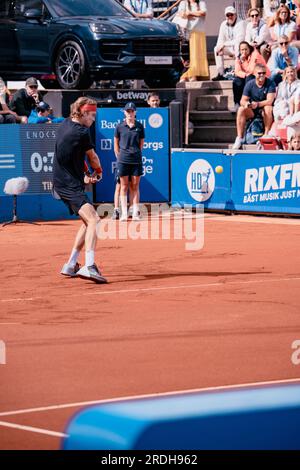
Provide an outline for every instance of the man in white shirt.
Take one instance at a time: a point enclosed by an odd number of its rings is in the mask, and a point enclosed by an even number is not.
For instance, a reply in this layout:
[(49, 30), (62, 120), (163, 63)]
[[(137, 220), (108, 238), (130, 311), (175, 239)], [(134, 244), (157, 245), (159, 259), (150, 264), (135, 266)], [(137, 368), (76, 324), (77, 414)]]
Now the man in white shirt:
[(152, 19), (153, 15), (152, 0), (125, 0), (124, 2), (124, 6), (134, 14), (137, 18), (146, 19)]
[(239, 53), (239, 45), (245, 38), (245, 25), (244, 21), (238, 21), (237, 16), (236, 9), (231, 6), (227, 6), (225, 12), (226, 20), (222, 22), (220, 28), (217, 43), (214, 49), (215, 59), (218, 75), (212, 80), (221, 80), (225, 78), (223, 76), (224, 72), (224, 56), (235, 59)]

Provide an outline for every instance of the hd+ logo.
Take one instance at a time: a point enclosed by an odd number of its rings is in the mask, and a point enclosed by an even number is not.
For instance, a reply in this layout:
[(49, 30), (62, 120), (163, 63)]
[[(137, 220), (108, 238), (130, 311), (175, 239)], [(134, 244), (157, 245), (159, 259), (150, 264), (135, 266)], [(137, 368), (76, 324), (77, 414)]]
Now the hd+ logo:
[(193, 199), (199, 202), (204, 202), (208, 200), (212, 195), (214, 191), (215, 187), (215, 178), (214, 171), (210, 164), (206, 160), (200, 159), (196, 159), (191, 165), (188, 171), (186, 181), (187, 187), (190, 194)]

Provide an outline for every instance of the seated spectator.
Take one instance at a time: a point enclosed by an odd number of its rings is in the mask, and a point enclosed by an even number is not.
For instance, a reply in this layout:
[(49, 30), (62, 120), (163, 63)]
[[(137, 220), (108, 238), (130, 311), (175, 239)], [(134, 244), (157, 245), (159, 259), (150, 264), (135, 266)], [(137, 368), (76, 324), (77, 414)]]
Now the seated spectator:
[(19, 89), (13, 96), (10, 102), (10, 109), (15, 112), (19, 116), (23, 117), (26, 122), (32, 110), (35, 109), (37, 104), (42, 100), (42, 96), (38, 89), (38, 83), (35, 77), (31, 77), (26, 80), (25, 88)]
[(271, 71), (271, 79), (278, 85), (282, 81), (282, 77), (285, 69), (289, 66), (296, 68), (298, 67), (298, 60), (299, 52), (297, 48), (289, 44), (290, 42), (286, 35), (281, 35), (279, 38), (279, 47), (273, 50), (271, 57), (268, 63)]
[(274, 17), (281, 3), (280, 0), (264, 0), (263, 3), (263, 10), (264, 12), (263, 17), (269, 27), (274, 25)]
[(217, 76), (212, 79), (215, 80), (224, 80), (224, 56), (235, 59), (239, 53), (239, 43), (245, 39), (245, 25), (244, 21), (239, 21), (237, 18), (237, 14), (235, 8), (231, 6), (227, 6), (225, 12), (226, 20), (222, 22), (220, 26), (218, 38), (217, 43), (214, 49), (215, 60), (216, 64), (217, 72)]
[(160, 107), (160, 98), (158, 94), (159, 93), (153, 92), (148, 96), (147, 103), (151, 108), (156, 108)]
[[(264, 56), (265, 46), (271, 41), (270, 31), (267, 25), (261, 17), (258, 8), (251, 8), (248, 13), (248, 17), (251, 19), (246, 28), (245, 42), (246, 40), (253, 48), (257, 49)], [(269, 53), (266, 57), (267, 61), (269, 57)]]
[(273, 28), (271, 34), (272, 39), (275, 43), (279, 41), (279, 37), (283, 35), (287, 36), (290, 42), (296, 39), (296, 32), (297, 28), (295, 22), (291, 20), (291, 13), (289, 8), (285, 4), (281, 4), (276, 13), (275, 16), (269, 26)]
[(299, 153), (300, 149), (300, 133), (295, 133), (290, 139), (289, 141), (288, 150), (298, 151)]
[[(254, 78), (254, 70), (257, 63), (267, 66), (263, 58), (258, 51), (258, 49), (255, 49), (245, 41), (242, 41), (239, 48), (240, 52), (235, 62), (235, 77), (233, 81), (233, 90), (235, 107), (233, 111), (237, 111), (239, 107), (245, 84), (250, 80)], [(267, 76), (270, 76), (270, 70), (266, 67), (267, 72)]]
[(52, 109), (51, 109), (49, 104), (45, 102), (42, 101), (37, 105), (36, 109), (32, 110), (30, 115), (28, 119), (28, 124), (38, 124), (53, 123), (57, 123), (61, 122), (65, 119), (63, 118), (55, 118), (52, 114)]
[(237, 136), (232, 149), (239, 149), (242, 144), (247, 120), (251, 120), (260, 115), (262, 115), (265, 129), (265, 136), (267, 136), (271, 128), (273, 120), (273, 110), (272, 106), (274, 101), (276, 88), (275, 84), (268, 78), (266, 76), (267, 71), (265, 65), (261, 64), (256, 64), (254, 72), (255, 78), (247, 83), (244, 89), (241, 101), (241, 105), (238, 110), (236, 122), (237, 128)]
[(290, 114), (293, 114), (298, 111), (298, 102), (297, 102), (300, 91), (300, 80), (297, 79), (296, 70), (293, 66), (288, 66), (285, 70), (283, 76), (283, 81), (279, 84), (273, 110), (274, 119), (275, 123), (280, 121)]
[(125, 7), (133, 13), (137, 18), (146, 19), (152, 19), (153, 17), (153, 13), (152, 0), (125, 0), (123, 3)]
[(5, 83), (2, 91), (1, 89), (2, 93), (0, 95), (0, 124), (6, 124), (25, 123), (27, 119), (24, 119), (16, 114), (15, 112), (10, 110), (9, 105), (9, 100), (10, 92), (6, 86), (5, 87)]

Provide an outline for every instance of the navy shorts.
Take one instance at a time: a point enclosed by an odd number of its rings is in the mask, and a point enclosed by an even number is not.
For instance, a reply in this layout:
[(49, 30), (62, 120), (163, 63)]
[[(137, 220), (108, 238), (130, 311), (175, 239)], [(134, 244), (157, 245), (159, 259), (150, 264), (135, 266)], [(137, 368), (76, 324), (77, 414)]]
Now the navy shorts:
[(128, 176), (142, 176), (143, 174), (143, 164), (141, 163), (134, 164), (130, 164), (118, 162), (118, 171), (119, 177)]
[(53, 193), (54, 197), (57, 199), (61, 199), (68, 208), (71, 216), (72, 214), (78, 215), (78, 213), (82, 206), (87, 203), (92, 205), (92, 204), (88, 197), (86, 193), (82, 192), (71, 193), (67, 195), (65, 193), (64, 195), (58, 193), (60, 192), (55, 189)]

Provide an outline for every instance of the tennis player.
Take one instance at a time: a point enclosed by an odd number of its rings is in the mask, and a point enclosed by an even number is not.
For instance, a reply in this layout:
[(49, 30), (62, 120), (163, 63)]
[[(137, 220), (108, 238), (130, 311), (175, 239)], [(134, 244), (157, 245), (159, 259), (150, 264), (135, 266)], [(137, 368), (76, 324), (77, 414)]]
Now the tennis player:
[[(82, 278), (89, 279), (97, 283), (106, 283), (107, 281), (101, 274), (95, 262), (95, 251), (97, 239), (96, 229), (100, 219), (85, 191), (85, 184), (94, 183), (102, 178), (102, 168), (98, 157), (94, 150), (94, 146), (91, 140), (89, 129), (95, 120), (97, 106), (95, 101), (85, 97), (79, 97), (71, 107), (71, 116), (62, 123), (57, 132), (56, 147), (54, 160), (53, 179), (53, 189), (54, 197), (61, 199), (69, 209), (70, 214), (77, 214), (83, 222), (76, 236), (72, 251), (69, 259), (62, 269), (61, 274), (71, 277), (78, 276)], [(80, 268), (78, 262), (79, 254), (85, 245), (85, 265)], [(85, 155), (91, 167), (94, 171), (92, 175), (85, 173)]]

